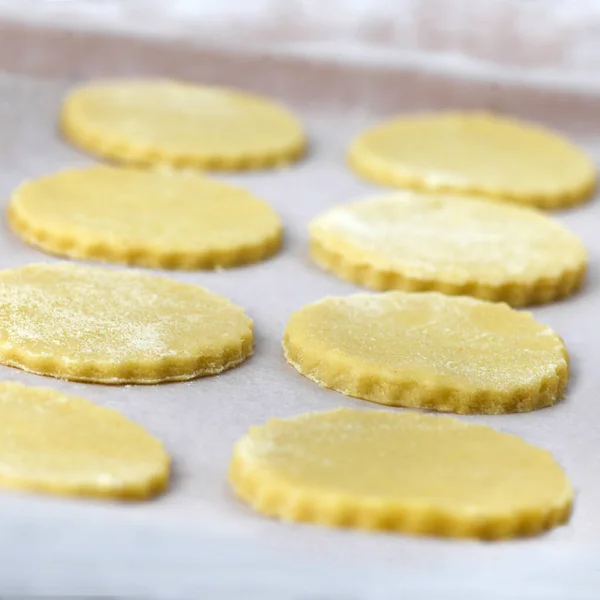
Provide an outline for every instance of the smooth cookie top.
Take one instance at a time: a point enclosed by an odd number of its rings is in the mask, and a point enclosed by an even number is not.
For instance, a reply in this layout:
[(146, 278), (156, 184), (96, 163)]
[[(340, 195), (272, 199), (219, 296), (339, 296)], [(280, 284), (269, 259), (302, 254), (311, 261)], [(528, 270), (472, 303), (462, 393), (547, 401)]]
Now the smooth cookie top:
[(101, 166), (63, 171), (26, 182), (14, 192), (8, 210), (8, 217), (12, 228), (30, 243), (56, 255), (158, 268), (185, 269), (228, 267), (255, 262), (273, 254), (281, 245), (282, 225), (278, 216), (266, 203), (241, 188), (191, 173), (157, 172)]
[(0, 363), (35, 373), (73, 380), (115, 384), (136, 383), (155, 383), (215, 374), (239, 364), (252, 353), (252, 323), (243, 310), (224, 297), (197, 286), (129, 270), (114, 270), (61, 263), (30, 265), (0, 272)]
[(559, 223), (534, 210), (502, 203), (444, 193), (432, 194), (408, 191), (402, 191), (374, 197), (334, 208), (313, 220), (310, 226), (312, 255), (318, 263), (344, 278), (377, 289), (438, 290), (447, 293), (471, 295), (489, 300), (504, 301), (517, 305), (549, 301), (572, 292), (580, 283), (587, 264), (587, 252), (579, 239)]
[(530, 445), (518, 437), (498, 432), (488, 427), (464, 423), (452, 418), (410, 413), (340, 409), (330, 412), (305, 414), (290, 419), (274, 420), (253, 428), (236, 444), (230, 469), (230, 480), (237, 494), (261, 513), (289, 520), (372, 529), (388, 529), (420, 534), (497, 539), (537, 533), (565, 521), (569, 516), (573, 492), (565, 474), (549, 453)]
[(131, 499), (141, 499), (157, 494), (167, 486), (169, 474), (169, 458), (160, 441), (153, 437), (140, 426), (111, 409), (97, 406), (85, 399), (61, 393), (51, 389), (25, 386), (18, 383), (0, 383), (0, 419), (2, 423), (0, 434), (0, 487), (65, 495)]
[(94, 154), (120, 162), (138, 164), (167, 164), (221, 170), (236, 170), (271, 167), (293, 161), (304, 152), (306, 144), (301, 124), (289, 111), (270, 100), (251, 94), (227, 88), (164, 80), (123, 80), (92, 82), (72, 91), (64, 101), (61, 118), (62, 133), (74, 144)]
[(287, 326), (283, 344), (287, 359), (299, 372), (321, 385), (352, 396), (384, 404), (462, 413), (501, 413), (529, 411), (553, 404), (561, 397), (568, 379), (568, 356), (562, 340), (552, 329), (535, 321), (529, 313), (516, 311), (504, 304), (485, 302), (465, 297), (453, 297), (433, 292), (427, 293), (390, 292), (381, 294), (357, 294), (344, 297), (332, 297), (303, 307), (292, 315)]
[(445, 113), (400, 116), (376, 125), (358, 136), (350, 146), (349, 161), (355, 171), (366, 178), (382, 184), (431, 190), (477, 193), (549, 209), (573, 205), (590, 198), (596, 184), (596, 172), (593, 162), (584, 152), (556, 133), (538, 126), (503, 117), (477, 112), (449, 112)]

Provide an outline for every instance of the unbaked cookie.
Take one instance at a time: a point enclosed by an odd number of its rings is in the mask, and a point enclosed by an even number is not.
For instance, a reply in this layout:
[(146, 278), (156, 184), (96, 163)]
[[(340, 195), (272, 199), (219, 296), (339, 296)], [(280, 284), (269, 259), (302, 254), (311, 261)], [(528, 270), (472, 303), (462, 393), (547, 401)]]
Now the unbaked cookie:
[(197, 286), (127, 270), (113, 270), (56, 263), (32, 265), (0, 272), (0, 363), (34, 373), (72, 380), (113, 384), (142, 383), (146, 384), (187, 379), (219, 373), (240, 363), (252, 353), (253, 338), (252, 323), (243, 310), (224, 297)]
[(169, 475), (169, 458), (160, 442), (138, 425), (111, 409), (97, 406), (87, 400), (45, 388), (30, 387), (15, 383), (0, 383), (0, 487), (65, 495), (128, 499), (143, 499), (157, 494), (167, 486)]
[(466, 294), (493, 301), (505, 301), (513, 305), (521, 305), (548, 302), (572, 293), (581, 285), (587, 262), (587, 253), (580, 240), (557, 222), (532, 209), (462, 196), (401, 191), (334, 208), (314, 220), (310, 226), (311, 254), (319, 265), (347, 280), (379, 290), (400, 289), (410, 291), (436, 290), (449, 294)]
[(138, 164), (166, 163), (179, 167), (194, 167), (218, 170), (234, 170), (268, 168), (293, 161), (303, 154), (306, 143), (301, 125), (290, 112), (270, 100), (247, 93), (226, 88), (163, 80), (125, 80), (91, 82), (70, 93), (64, 102), (61, 118), (61, 126), (66, 137), (77, 146), (96, 155), (120, 162)]
[(225, 267), (255, 262), (272, 255), (281, 246), (282, 228), (280, 219), (268, 205), (245, 190), (194, 174), (170, 172), (155, 172), (96, 166), (61, 172), (24, 183), (14, 193), (8, 209), (8, 216), (12, 228), (29, 243), (56, 255), (159, 268), (186, 269)]
[(266, 425), (252, 428), (235, 446), (228, 477), (237, 494), (262, 514), (287, 520), (368, 529), (393, 530), (416, 534), (489, 539), (509, 538), (535, 534), (567, 521), (571, 510), (573, 491), (565, 474), (549, 453), (530, 445), (516, 436), (500, 433), (488, 427), (463, 423), (457, 419), (411, 413), (393, 414), (389, 412), (340, 409), (332, 412), (306, 414), (290, 419), (269, 421)]
[(595, 167), (589, 157), (562, 137), (546, 129), (507, 118), (484, 113), (448, 112), (449, 113), (401, 116), (374, 126), (356, 138), (349, 149), (349, 163), (356, 172), (366, 178), (385, 185), (482, 194), (549, 209), (573, 205), (590, 198), (596, 184)]
[(299, 372), (320, 385), (351, 396), (383, 404), (461, 413), (484, 413), (493, 414), (530, 411), (553, 404), (562, 397), (569, 375), (568, 355), (561, 338), (550, 328), (535, 321), (529, 313), (515, 311), (505, 304), (491, 303), (465, 297), (453, 297), (434, 292), (422, 293), (389, 292), (381, 294), (358, 294), (339, 298), (331, 297), (306, 306), (293, 314), (288, 322), (283, 343), (286, 358)]

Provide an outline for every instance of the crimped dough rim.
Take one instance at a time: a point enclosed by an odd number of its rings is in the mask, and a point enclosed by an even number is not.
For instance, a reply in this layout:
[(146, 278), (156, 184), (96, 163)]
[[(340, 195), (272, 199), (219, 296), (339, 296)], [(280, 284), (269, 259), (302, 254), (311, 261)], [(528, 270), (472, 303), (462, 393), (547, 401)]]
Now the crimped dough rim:
[(283, 228), (274, 229), (271, 234), (259, 240), (198, 251), (175, 251), (154, 246), (125, 244), (117, 245), (107, 236), (103, 238), (95, 232), (92, 237), (87, 236), (85, 231), (56, 232), (50, 228), (33, 224), (12, 202), (7, 209), (7, 218), (10, 226), (25, 242), (55, 256), (158, 269), (183, 270), (214, 269), (235, 267), (256, 263), (275, 255), (281, 247), (283, 238)]
[(337, 249), (311, 232), (310, 245), (311, 256), (317, 265), (347, 281), (361, 286), (379, 291), (399, 290), (413, 292), (422, 292), (435, 291), (454, 296), (469, 296), (493, 302), (505, 302), (514, 307), (529, 306), (549, 303), (570, 296), (579, 290), (584, 283), (588, 262), (584, 262), (573, 268), (568, 268), (553, 277), (541, 276), (530, 281), (508, 279), (495, 283), (481, 282), (476, 279), (465, 279), (461, 281), (446, 276), (442, 269), (437, 272), (435, 278), (421, 277), (403, 274), (400, 270), (383, 268), (368, 261), (351, 258), (343, 251)]

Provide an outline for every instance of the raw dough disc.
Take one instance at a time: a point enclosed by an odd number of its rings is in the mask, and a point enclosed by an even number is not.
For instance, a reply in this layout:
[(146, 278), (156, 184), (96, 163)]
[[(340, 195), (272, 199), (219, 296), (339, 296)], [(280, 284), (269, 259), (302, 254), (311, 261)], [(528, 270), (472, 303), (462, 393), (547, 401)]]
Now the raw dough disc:
[(61, 172), (24, 183), (13, 195), (8, 212), (11, 227), (28, 242), (54, 254), (76, 258), (93, 259), (158, 268), (187, 269), (225, 267), (255, 262), (273, 254), (281, 246), (282, 228), (280, 219), (269, 206), (242, 189), (193, 174), (163, 173), (99, 166)]
[(30, 387), (15, 383), (0, 383), (0, 487), (66, 495), (134, 499), (143, 499), (157, 494), (167, 486), (169, 475), (169, 458), (159, 440), (151, 436), (145, 429), (111, 409), (97, 406), (87, 400), (45, 388)]
[(38, 374), (73, 380), (113, 384), (142, 383), (182, 380), (219, 373), (240, 363), (252, 353), (252, 322), (240, 308), (224, 297), (197, 286), (127, 270), (113, 270), (56, 263), (32, 265), (0, 272), (0, 363)]
[(436, 290), (449, 294), (464, 294), (517, 305), (547, 302), (570, 294), (581, 285), (587, 262), (587, 253), (579, 239), (558, 223), (537, 211), (517, 206), (446, 194), (430, 194), (406, 191), (393, 193), (334, 208), (314, 220), (310, 226), (312, 256), (318, 264), (345, 279), (377, 290), (400, 289), (409, 291)]
[(385, 185), (482, 194), (546, 208), (557, 208), (576, 204), (590, 198), (596, 184), (596, 175), (593, 163), (583, 152), (555, 133), (540, 127), (489, 114), (451, 112), (436, 114), (398, 117), (375, 126), (358, 136), (350, 147), (349, 162), (356, 172), (366, 178)]
[(76, 145), (96, 155), (120, 162), (139, 164), (167, 163), (181, 168), (186, 166), (220, 170), (235, 170), (271, 167), (293, 161), (304, 153), (305, 141), (301, 125), (290, 112), (270, 100), (244, 92), (224, 88), (163, 80), (114, 80), (90, 83), (71, 92), (64, 102), (61, 118), (62, 129), (67, 138)]
[(271, 420), (266, 425), (252, 428), (235, 446), (229, 477), (237, 494), (261, 513), (288, 520), (312, 522), (326, 525), (403, 531), (407, 533), (490, 539), (508, 538), (539, 533), (566, 521), (570, 514), (573, 492), (565, 474), (549, 453), (530, 445), (516, 436), (500, 433), (488, 427), (468, 424), (452, 418), (410, 413), (394, 414), (389, 412), (341, 409), (330, 412), (307, 414), (284, 420)]
[(484, 413), (493, 414), (528, 411), (551, 405), (562, 397), (569, 375), (568, 355), (560, 337), (548, 327), (537, 323), (529, 313), (516, 311), (504, 304), (489, 303), (465, 297), (452, 297), (434, 292), (422, 293), (389, 292), (381, 294), (357, 294), (340, 298), (331, 297), (304, 307), (291, 316), (285, 332), (284, 349), (287, 360), (302, 374), (320, 385), (351, 396), (383, 404), (461, 413)]

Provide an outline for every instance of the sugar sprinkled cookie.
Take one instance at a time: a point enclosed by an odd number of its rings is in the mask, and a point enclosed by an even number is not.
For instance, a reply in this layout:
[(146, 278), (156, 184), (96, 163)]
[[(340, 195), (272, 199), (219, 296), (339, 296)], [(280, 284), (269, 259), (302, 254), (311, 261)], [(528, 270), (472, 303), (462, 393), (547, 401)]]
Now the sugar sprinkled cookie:
[(188, 379), (215, 374), (236, 366), (251, 355), (253, 343), (252, 323), (243, 310), (224, 297), (197, 286), (129, 270), (114, 270), (61, 263), (30, 265), (0, 272), (0, 363), (38, 374), (78, 381), (113, 384), (142, 383), (147, 384)]
[(278, 216), (267, 204), (243, 189), (195, 174), (171, 172), (157, 172), (98, 166), (60, 172), (25, 182), (13, 194), (8, 211), (9, 224), (24, 240), (50, 253), (75, 258), (97, 260), (157, 268), (184, 269), (206, 269), (232, 266), (256, 262), (275, 253), (281, 245), (282, 225)]
[(321, 386), (355, 397), (387, 405), (429, 409), (448, 412), (494, 414), (529, 411), (552, 405), (562, 397), (569, 377), (568, 355), (561, 338), (550, 328), (537, 322), (529, 313), (516, 311), (505, 304), (486, 302), (466, 297), (453, 297), (434, 292), (421, 293), (390, 292), (379, 294), (356, 294), (345, 297), (331, 297), (305, 306), (291, 315), (282, 344), (287, 361), (302, 374)]
[(596, 172), (593, 162), (584, 152), (556, 133), (536, 125), (524, 123), (513, 119), (480, 112), (443, 112), (436, 114), (407, 115), (394, 118), (374, 126), (361, 134), (353, 141), (349, 151), (349, 162), (354, 171), (367, 179), (386, 185), (430, 190), (474, 193), (549, 209), (571, 206), (590, 198), (596, 186)]
[(503, 301), (516, 306), (548, 302), (567, 296), (580, 287), (587, 267), (587, 252), (581, 241), (558, 222), (533, 209), (445, 193), (432, 194), (410, 191), (398, 191), (335, 207), (314, 219), (310, 225), (311, 254), (319, 265), (345, 279), (378, 290), (397, 289), (411, 291), (435, 290), (454, 295), (469, 295), (492, 301)]
[(229, 472), (229, 479), (237, 495), (260, 513), (285, 520), (354, 528), (397, 531), (415, 534), (486, 539), (500, 539), (537, 534), (567, 521), (571, 510), (573, 491), (565, 474), (549, 453), (533, 446), (515, 436), (498, 432), (488, 427), (464, 423), (454, 418), (408, 413), (341, 409), (330, 412), (311, 413), (288, 419), (272, 419), (262, 426), (253, 427), (235, 446)]
[(292, 162), (303, 154), (306, 144), (302, 126), (289, 111), (270, 100), (248, 93), (226, 88), (165, 80), (123, 80), (90, 82), (72, 91), (65, 99), (61, 115), (61, 128), (67, 139), (77, 146), (95, 155), (122, 163), (144, 165), (159, 164), (215, 170), (237, 170), (267, 168)]
[(149, 434), (144, 428), (111, 409), (97, 406), (87, 400), (46, 388), (24, 386), (18, 383), (5, 382), (0, 384), (0, 488), (6, 488), (64, 495), (122, 499), (143, 499), (155, 495), (166, 488), (169, 477), (169, 458), (160, 441)]

